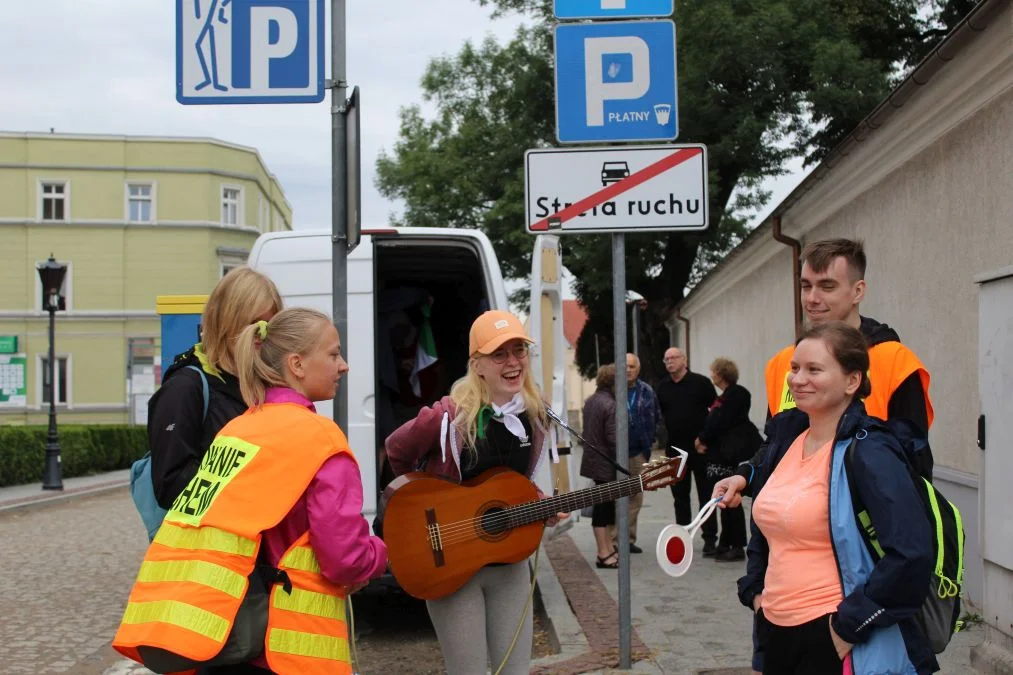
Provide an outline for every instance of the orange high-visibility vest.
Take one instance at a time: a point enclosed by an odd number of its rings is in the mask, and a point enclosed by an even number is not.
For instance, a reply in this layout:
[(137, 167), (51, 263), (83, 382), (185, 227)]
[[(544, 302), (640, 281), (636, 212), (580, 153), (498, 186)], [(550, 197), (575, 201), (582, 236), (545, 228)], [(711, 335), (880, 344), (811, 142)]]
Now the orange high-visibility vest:
[[(918, 373), (924, 396), (927, 420), (930, 428), (934, 418), (934, 414), (929, 394), (930, 375), (913, 351), (899, 342), (892, 341), (878, 344), (869, 349), (871, 393), (864, 401), (867, 414), (886, 420), (890, 400), (897, 388), (914, 373)], [(795, 402), (788, 387), (787, 377), (791, 370), (790, 365), (795, 346), (788, 346), (775, 355), (767, 364), (765, 377), (769, 411), (772, 416), (784, 410), (795, 407)]]
[[(338, 425), (300, 405), (283, 402), (248, 411), (223, 427), (202, 460), (198, 472), (175, 501), (144, 558), (112, 647), (134, 661), (143, 662), (137, 647), (157, 647), (201, 663), (217, 656), (226, 642), (255, 566), (263, 532), (279, 523), (296, 504), (323, 463), (335, 454), (346, 453), (355, 460)], [(279, 674), (351, 674), (345, 610), (346, 589), (324, 579), (306, 532), (286, 551), (278, 565), (291, 582), (290, 593), (278, 582), (271, 587), (265, 653), (270, 668)]]

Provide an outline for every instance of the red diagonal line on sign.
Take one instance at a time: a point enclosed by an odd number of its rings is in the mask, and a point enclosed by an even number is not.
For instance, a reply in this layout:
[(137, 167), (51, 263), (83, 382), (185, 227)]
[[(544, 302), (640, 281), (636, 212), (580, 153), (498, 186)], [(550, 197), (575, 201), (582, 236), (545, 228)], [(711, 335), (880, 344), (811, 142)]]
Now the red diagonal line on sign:
[(702, 153), (702, 148), (682, 148), (620, 181), (616, 182), (560, 211), (538, 221), (531, 225), (530, 229), (536, 231), (548, 231), (550, 219), (558, 219), (560, 224), (577, 216), (607, 201), (621, 193), (629, 190), (690, 159)]

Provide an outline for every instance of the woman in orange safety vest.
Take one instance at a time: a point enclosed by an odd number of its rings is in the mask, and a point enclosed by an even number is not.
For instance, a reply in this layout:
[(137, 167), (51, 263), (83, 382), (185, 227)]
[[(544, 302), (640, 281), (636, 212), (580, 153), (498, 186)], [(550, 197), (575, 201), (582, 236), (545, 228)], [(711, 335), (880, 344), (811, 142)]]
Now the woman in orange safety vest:
[[(159, 672), (195, 670), (208, 675), (249, 673), (352, 674), (345, 617), (345, 597), (386, 570), (386, 548), (361, 515), (363, 496), (358, 466), (345, 437), (334, 422), (315, 413), (313, 401), (331, 400), (348, 366), (341, 356), (339, 335), (327, 316), (315, 310), (292, 308), (248, 327), (238, 337), (235, 356), (242, 394), (250, 409), (223, 427), (203, 459), (199, 471), (175, 501), (143, 561), (113, 645), (122, 654)], [(255, 589), (267, 594), (260, 609), (251, 609)]]

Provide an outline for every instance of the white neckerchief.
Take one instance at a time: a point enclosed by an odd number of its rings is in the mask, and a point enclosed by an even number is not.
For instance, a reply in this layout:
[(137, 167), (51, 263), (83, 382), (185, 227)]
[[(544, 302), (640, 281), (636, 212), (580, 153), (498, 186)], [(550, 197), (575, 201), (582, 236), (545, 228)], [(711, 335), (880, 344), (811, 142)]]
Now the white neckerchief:
[(494, 413), (492, 419), (503, 424), (509, 432), (520, 440), (525, 441), (528, 437), (523, 424), (518, 415), (526, 410), (523, 398), (521, 394), (517, 392), (512, 399), (501, 407), (493, 403), (489, 403)]

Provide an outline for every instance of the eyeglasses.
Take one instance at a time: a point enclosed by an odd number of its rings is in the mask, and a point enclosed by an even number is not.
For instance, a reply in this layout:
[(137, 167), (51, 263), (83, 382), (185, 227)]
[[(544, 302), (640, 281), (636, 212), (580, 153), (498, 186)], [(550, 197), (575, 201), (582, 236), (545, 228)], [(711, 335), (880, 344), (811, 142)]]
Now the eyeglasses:
[(500, 365), (506, 363), (511, 354), (518, 360), (523, 360), (529, 355), (529, 345), (522, 342), (509, 349), (505, 348), (498, 349), (487, 356), (495, 363)]

